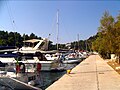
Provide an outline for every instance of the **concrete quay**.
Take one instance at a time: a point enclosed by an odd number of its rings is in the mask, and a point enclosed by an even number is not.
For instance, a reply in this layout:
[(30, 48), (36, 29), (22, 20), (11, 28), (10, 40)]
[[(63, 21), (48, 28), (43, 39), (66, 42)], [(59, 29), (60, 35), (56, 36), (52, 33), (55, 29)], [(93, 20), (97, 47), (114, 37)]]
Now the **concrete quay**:
[(66, 74), (63, 76), (57, 81), (47, 88), (46, 90), (120, 90), (120, 75), (105, 62), (107, 61), (105, 61), (98, 55), (92, 55), (90, 56), (74, 68), (72, 70), (70, 74)]

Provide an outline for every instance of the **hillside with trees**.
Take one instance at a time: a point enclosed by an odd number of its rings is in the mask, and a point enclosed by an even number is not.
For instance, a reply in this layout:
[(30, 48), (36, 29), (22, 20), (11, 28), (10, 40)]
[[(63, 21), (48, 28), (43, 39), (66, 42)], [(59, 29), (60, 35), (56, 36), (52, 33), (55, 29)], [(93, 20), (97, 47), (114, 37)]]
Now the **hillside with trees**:
[(92, 36), (89, 38), (85, 40), (82, 40), (71, 42), (71, 47), (72, 49), (84, 51), (84, 50), (87, 51), (93, 51), (92, 48), (92, 42), (95, 41), (98, 36), (99, 35), (95, 35), (93, 36)]
[[(1, 30), (0, 33), (0, 44), (1, 48), (3, 46), (12, 46), (19, 47), (19, 48), (23, 46), (24, 45), (23, 41), (25, 40), (34, 39), (42, 39), (42, 37), (39, 37), (37, 36), (33, 33), (29, 34), (31, 35), (25, 34), (21, 35), (20, 33), (16, 32), (10, 32)], [(70, 45), (71, 48), (69, 49), (79, 50), (77, 49), (82, 50), (92, 51), (91, 50), (92, 44), (92, 40), (93, 42), (96, 38), (96, 34), (95, 36), (91, 36), (89, 39), (85, 40), (79, 40), (79, 42), (78, 41), (70, 42), (71, 46)], [(52, 43), (54, 42), (50, 41), (49, 44), (49, 50), (55, 50), (58, 48), (56, 46), (58, 45), (53, 45)], [(68, 49), (68, 47), (66, 47), (66, 44), (59, 44), (59, 48), (62, 49)], [(79, 43), (79, 45), (77, 44)]]
[(14, 46), (19, 47), (23, 46), (23, 40), (34, 39), (32, 38), (41, 39), (41, 37), (39, 37), (32, 33), (30, 35), (24, 34), (23, 36), (19, 34), (21, 33), (14, 32), (2, 31), (1, 31), (0, 32), (0, 46)]

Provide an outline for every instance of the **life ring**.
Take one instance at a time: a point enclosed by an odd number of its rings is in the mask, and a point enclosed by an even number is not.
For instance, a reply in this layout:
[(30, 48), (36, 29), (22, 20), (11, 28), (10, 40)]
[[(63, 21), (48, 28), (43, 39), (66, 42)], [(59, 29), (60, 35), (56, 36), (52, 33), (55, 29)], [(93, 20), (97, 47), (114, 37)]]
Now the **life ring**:
[(21, 62), (20, 63), (16, 65), (16, 73), (25, 73), (25, 64)]
[(41, 68), (41, 63), (37, 63), (37, 71), (40, 72)]

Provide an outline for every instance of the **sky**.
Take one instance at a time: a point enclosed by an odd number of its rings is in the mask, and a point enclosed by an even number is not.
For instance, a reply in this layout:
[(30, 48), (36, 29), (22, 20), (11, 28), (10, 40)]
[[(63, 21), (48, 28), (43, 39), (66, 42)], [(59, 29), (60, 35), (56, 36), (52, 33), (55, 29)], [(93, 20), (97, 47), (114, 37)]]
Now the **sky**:
[[(33, 33), (38, 36), (44, 38), (48, 38), (54, 43), (56, 43), (57, 41), (57, 37), (58, 35), (58, 43), (67, 43), (75, 41), (77, 41), (78, 37), (78, 33), (79, 35), (79, 40), (85, 40), (94, 35), (98, 32), (98, 28), (100, 25), (100, 20), (103, 15), (103, 13), (108, 10), (111, 16), (116, 17), (120, 12), (120, 1), (118, 0), (93, 0), (68, 0), (50, 0), (52, 1), (46, 0), (18, 0), (20, 1), (14, 0), (3, 0), (1, 1), (0, 2), (0, 30), (8, 31), (8, 32), (12, 31), (13, 32), (17, 32), (23, 35), (24, 33), (29, 35), (32, 33)], [(59, 8), (59, 33), (57, 34), (57, 11)]]

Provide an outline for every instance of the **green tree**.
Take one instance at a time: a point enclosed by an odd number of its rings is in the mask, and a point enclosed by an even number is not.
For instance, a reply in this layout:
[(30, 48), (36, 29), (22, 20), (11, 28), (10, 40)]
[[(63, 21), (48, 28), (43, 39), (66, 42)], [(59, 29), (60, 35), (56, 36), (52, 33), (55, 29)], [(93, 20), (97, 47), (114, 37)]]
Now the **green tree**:
[(33, 33), (31, 33), (29, 37), (31, 39), (37, 39), (38, 37)]
[(113, 35), (114, 39), (113, 50), (116, 55), (118, 58), (118, 63), (120, 63), (120, 13), (117, 17), (117, 19), (114, 26), (114, 30)]
[(23, 39), (20, 34), (21, 33), (14, 32), (15, 38), (15, 44), (17, 47), (21, 47), (23, 44), (22, 43)]
[(102, 57), (106, 58), (110, 58), (110, 54), (114, 52), (113, 50), (113, 46), (114, 40), (113, 34), (115, 21), (113, 17), (110, 15), (109, 16), (109, 12), (105, 11), (100, 21), (100, 27), (98, 28), (99, 30), (98, 36), (96, 40), (93, 44), (92, 48), (99, 52), (102, 56)]
[(7, 43), (8, 36), (8, 32), (6, 31), (7, 32), (3, 31), (0, 31), (0, 45), (3, 46), (7, 46), (8, 44), (7, 45), (8, 41)]

